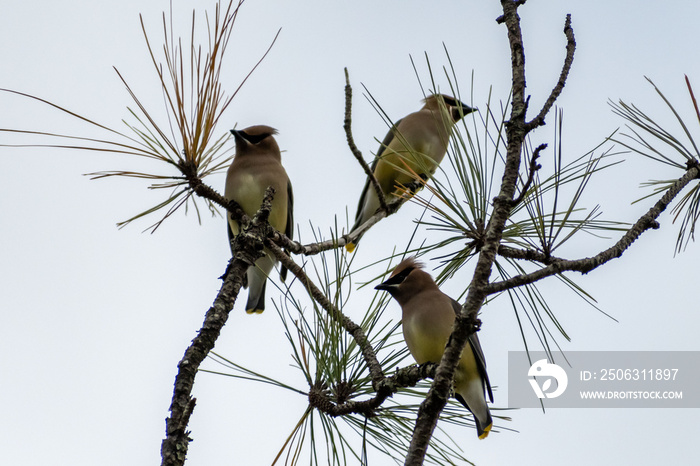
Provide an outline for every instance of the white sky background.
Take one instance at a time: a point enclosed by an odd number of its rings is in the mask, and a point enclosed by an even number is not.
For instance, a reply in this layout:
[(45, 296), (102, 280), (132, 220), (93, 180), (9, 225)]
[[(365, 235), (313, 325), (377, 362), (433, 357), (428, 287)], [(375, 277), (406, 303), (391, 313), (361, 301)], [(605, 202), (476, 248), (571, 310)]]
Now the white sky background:
[[(153, 168), (147, 162), (129, 157), (66, 150), (0, 148), (0, 307), (0, 397), (3, 401), (0, 429), (1, 464), (139, 465), (157, 464), (177, 364), (215, 296), (230, 254), (223, 219), (205, 216), (201, 227), (193, 215), (178, 214), (152, 235), (140, 232), (152, 223), (146, 219), (119, 231), (114, 225), (162, 200), (164, 193), (147, 190), (145, 181), (120, 179), (90, 181), (81, 174), (100, 170)], [(505, 27), (495, 23), (501, 4), (494, 0), (477, 2), (362, 1), (248, 2), (242, 8), (229, 51), (225, 84), (232, 91), (261, 55), (281, 26), (283, 32), (270, 54), (236, 98), (218, 131), (264, 123), (278, 128), (284, 163), (295, 187), (295, 216), (305, 242), (312, 241), (308, 220), (325, 232), (348, 210), (352, 216), (365, 178), (346, 145), (343, 130), (343, 67), (348, 66), (355, 94), (353, 130), (360, 149), (368, 159), (387, 128), (362, 95), (363, 82), (394, 120), (419, 108), (422, 95), (408, 57), (413, 55), (425, 84), (429, 81), (423, 53), (428, 52), (442, 91), (450, 89), (439, 68), (447, 64), (442, 43), (448, 47), (467, 103), (474, 70), (474, 105), (484, 108), (491, 84), (495, 101), (506, 99), (510, 84), (510, 61)], [(623, 122), (612, 114), (606, 100), (624, 98), (673, 127), (672, 117), (643, 76), (650, 76), (692, 125), (694, 121), (682, 74), (686, 73), (700, 91), (700, 71), (695, 33), (700, 6), (690, 2), (529, 1), (521, 10), (531, 111), (538, 110), (558, 77), (564, 54), (564, 15), (571, 12), (578, 46), (573, 69), (563, 94), (565, 158), (572, 159), (591, 149)], [(152, 39), (157, 43), (165, 1), (55, 1), (4, 2), (0, 10), (0, 86), (41, 96), (105, 124), (118, 126), (131, 102), (111, 66), (116, 65), (150, 108), (160, 108), (161, 96), (141, 37), (138, 13), (143, 13)], [(662, 230), (647, 233), (624, 257), (578, 280), (619, 323), (613, 322), (558, 287), (549, 288), (550, 303), (573, 339), (564, 350), (700, 350), (695, 282), (697, 243), (673, 259), (676, 228), (667, 212), (661, 217)], [(520, 431), (496, 433), (479, 442), (473, 430), (452, 431), (469, 458), (477, 464), (689, 464), (697, 451), (697, 411), (674, 409), (512, 410), (513, 422), (499, 424)], [(190, 426), (193, 435), (188, 464), (269, 464), (305, 407), (305, 400), (265, 386), (199, 373), (193, 394), (199, 399)], [(248, 317), (237, 303), (215, 350), (245, 365), (299, 384), (272, 300), (280, 295), (269, 285), (267, 313)], [(607, 218), (634, 221), (652, 202), (628, 205), (647, 192), (637, 188), (641, 181), (681, 176), (671, 170), (627, 154), (626, 161), (590, 187), (589, 206), (600, 203)], [(523, 349), (519, 331), (507, 300), (499, 299), (483, 310), (481, 337), (498, 407), (506, 407), (507, 352)], [(30, 100), (0, 94), (0, 126), (91, 135), (94, 130)], [(359, 267), (404, 245), (420, 208), (411, 204), (367, 233), (355, 255)], [(614, 242), (592, 238), (570, 254), (588, 257)], [(214, 2), (176, 2), (186, 36), (192, 7), (211, 7)], [(359, 292), (345, 312), (359, 322), (369, 301)], [(548, 126), (535, 132), (534, 143), (552, 142), (553, 114)], [(222, 190), (224, 174), (205, 180)], [(444, 291), (455, 295), (463, 284), (447, 283)], [(370, 464), (391, 464), (374, 452)], [(393, 302), (388, 310), (398, 319), (399, 307)], [(551, 163), (551, 144), (542, 164)]]

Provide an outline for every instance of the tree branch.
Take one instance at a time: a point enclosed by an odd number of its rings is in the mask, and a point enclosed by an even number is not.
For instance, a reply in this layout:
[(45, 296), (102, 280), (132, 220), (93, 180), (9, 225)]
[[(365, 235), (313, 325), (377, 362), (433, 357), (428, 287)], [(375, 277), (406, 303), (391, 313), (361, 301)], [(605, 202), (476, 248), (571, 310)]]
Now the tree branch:
[(317, 288), (300, 267), (276, 244), (269, 238), (265, 240), (265, 245), (273, 254), (291, 273), (295, 275), (306, 288), (310, 295), (328, 314), (331, 318), (342, 326), (354, 339), (360, 348), (370, 373), (375, 390), (385, 378), (383, 371), (374, 351), (361, 327), (355, 323), (334, 306), (321, 290)]
[[(267, 220), (271, 209), (271, 205), (275, 190), (270, 186), (266, 191), (261, 207), (252, 220), (247, 222), (241, 232), (233, 241), (233, 255), (224, 277), (224, 282), (212, 306), (206, 313), (203, 325), (186, 351), (178, 366), (178, 373), (175, 380), (173, 397), (170, 407), (170, 415), (166, 420), (166, 436), (161, 445), (162, 466), (183, 466), (191, 439), (186, 429), (196, 401), (191, 395), (195, 377), (200, 365), (214, 347), (219, 335), (229, 316), (244, 280), (244, 276), (247, 270), (263, 253), (263, 240), (272, 229)], [(195, 181), (195, 191), (205, 191), (207, 195), (220, 196), (200, 181), (198, 185)]]
[(242, 225), (242, 229), (251, 221), (242, 208), (236, 201), (227, 199), (211, 187), (203, 183), (202, 179), (198, 176), (196, 167), (193, 162), (183, 160), (178, 165), (178, 167), (185, 177), (192, 191), (199, 196), (209, 200), (220, 206), (232, 214), (233, 218)]
[(334, 403), (331, 399), (327, 390), (317, 385), (311, 387), (309, 393), (309, 405), (333, 417), (356, 413), (369, 417), (376, 415), (376, 409), (389, 397), (403, 388), (412, 387), (422, 380), (434, 377), (437, 365), (432, 363), (426, 363), (421, 365), (414, 365), (404, 368), (398, 369), (394, 375), (383, 379), (378, 385), (375, 396), (369, 399), (361, 401), (349, 401), (342, 403)]
[(659, 201), (628, 230), (616, 244), (592, 257), (576, 260), (557, 260), (541, 269), (529, 274), (519, 275), (503, 281), (489, 284), (486, 290), (489, 295), (534, 282), (546, 277), (568, 271), (576, 271), (585, 274), (613, 259), (618, 258), (646, 231), (650, 229), (657, 229), (659, 225), (656, 220), (683, 188), (700, 176), (700, 167), (692, 167), (668, 189)]
[[(380, 210), (363, 224), (353, 231), (342, 236), (321, 242), (311, 243), (304, 245), (298, 242), (292, 240), (282, 233), (278, 232), (271, 234), (270, 239), (287, 250), (291, 253), (309, 256), (318, 254), (322, 252), (344, 246), (349, 243), (354, 242), (370, 228), (384, 218), (395, 213), (409, 198), (400, 197), (394, 199), (388, 203), (386, 211)], [(405, 185), (409, 190), (417, 184), (422, 185), (422, 183), (414, 182)]]
[(539, 114), (532, 120), (526, 124), (527, 132), (539, 126), (544, 125), (546, 114), (550, 111), (556, 100), (562, 92), (564, 87), (573, 62), (576, 45), (573, 29), (571, 25), (571, 15), (567, 14), (565, 22), (564, 31), (567, 40), (566, 51), (566, 55), (559, 79), (542, 108)]
[(526, 134), (530, 131), (525, 122), (527, 103), (525, 96), (525, 58), (521, 31), (517, 9), (524, 1), (501, 0), (504, 15), (498, 19), (506, 25), (511, 52), (512, 84), (513, 95), (510, 119), (505, 124), (507, 147), (505, 165), (499, 194), (493, 201), (493, 210), (485, 231), (484, 244), (480, 251), (472, 280), (469, 286), (465, 303), (460, 314), (455, 321), (455, 327), (438, 367), (434, 381), (426, 398), (420, 406), (405, 465), (415, 466), (422, 465), (432, 436), (440, 414), (443, 410), (449, 396), (455, 369), (469, 336), (478, 330), (479, 322), (476, 316), (486, 297), (486, 289), (502, 236), (503, 230), (510, 213), (518, 178), (523, 144)]
[(351, 151), (365, 172), (378, 197), (382, 211), (389, 211), (384, 194), (372, 170), (368, 165), (356, 145), (352, 134), (351, 125), (352, 90), (349, 80), (348, 68), (344, 68), (346, 81), (345, 92), (345, 107), (344, 128), (348, 144)]
[(523, 186), (520, 195), (511, 202), (513, 207), (522, 202), (534, 179), (535, 172), (541, 168), (540, 164), (536, 163), (536, 161), (539, 157), (541, 151), (547, 147), (547, 144), (540, 144), (535, 150), (530, 161), (528, 178)]
[(560, 261), (565, 260), (554, 256), (551, 256), (539, 251), (531, 249), (520, 249), (507, 246), (501, 244), (498, 248), (498, 255), (507, 258), (525, 260), (541, 263), (547, 265)]
[(173, 398), (169, 409), (171, 414), (166, 420), (166, 437), (163, 441), (161, 447), (162, 466), (180, 466), (184, 464), (190, 440), (187, 429), (188, 422), (196, 401), (191, 395), (195, 377), (199, 367), (208, 354), (212, 350), (234, 304), (243, 283), (243, 277), (249, 265), (243, 260), (234, 257), (230, 263), (223, 284), (212, 306), (206, 313), (203, 325), (182, 358), (178, 365), (178, 373), (175, 380)]

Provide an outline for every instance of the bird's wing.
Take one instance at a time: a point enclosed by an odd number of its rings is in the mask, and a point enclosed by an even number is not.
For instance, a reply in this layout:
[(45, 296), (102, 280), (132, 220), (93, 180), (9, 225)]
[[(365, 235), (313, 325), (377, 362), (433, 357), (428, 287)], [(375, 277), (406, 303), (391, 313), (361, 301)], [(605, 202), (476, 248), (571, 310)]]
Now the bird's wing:
[(287, 195), (288, 199), (287, 206), (287, 222), (285, 230), (285, 234), (289, 239), (293, 239), (294, 231), (294, 225), (293, 206), (294, 202), (293, 195), (292, 183), (288, 180), (287, 185)]
[(373, 170), (375, 167), (378, 159), (389, 145), (395, 137), (395, 131), (398, 127), (403, 119), (400, 119), (394, 123), (381, 143), (374, 162), (372, 168)]
[[(381, 157), (385, 150), (395, 137), (395, 130), (402, 120), (398, 120), (389, 130), (382, 142), (370, 168), (373, 174), (375, 170), (380, 157)], [(358, 223), (362, 216), (362, 212), (367, 194), (370, 188), (372, 189), (370, 177), (368, 176), (360, 197), (355, 220), (356, 222), (351, 231), (360, 226)]]
[(231, 212), (226, 212), (227, 218), (227, 230), (229, 242), (230, 247), (231, 246), (231, 242), (235, 236), (232, 230), (230, 220), (231, 216)]
[[(477, 367), (489, 396), (490, 401), (493, 402), (493, 397), (492, 390), (486, 369), (486, 364), (484, 355), (478, 338), (477, 333), (472, 333), (468, 339), (470, 345), (476, 361)], [(452, 305), (456, 315), (461, 313), (462, 306), (455, 300), (451, 299)]]
[[(290, 240), (293, 239), (294, 229), (294, 225), (293, 206), (294, 202), (293, 197), (293, 191), (291, 181), (287, 180), (287, 221), (285, 230), (285, 234)], [(282, 281), (285, 281), (287, 276), (287, 268), (282, 265), (280, 272), (280, 277)], [(289, 254), (289, 251), (285, 249), (285, 253)]]

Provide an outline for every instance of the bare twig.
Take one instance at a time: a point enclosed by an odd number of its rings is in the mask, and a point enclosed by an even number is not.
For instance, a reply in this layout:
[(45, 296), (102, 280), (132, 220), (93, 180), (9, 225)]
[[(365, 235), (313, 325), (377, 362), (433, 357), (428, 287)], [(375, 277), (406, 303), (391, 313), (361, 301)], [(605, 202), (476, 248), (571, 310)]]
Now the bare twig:
[(541, 165), (536, 162), (539, 157), (541, 151), (547, 147), (547, 144), (540, 144), (535, 150), (530, 161), (528, 178), (526, 182), (521, 190), (520, 194), (517, 198), (512, 201), (512, 206), (515, 206), (521, 202), (522, 202), (534, 179), (535, 172), (541, 168)]
[(571, 15), (568, 14), (565, 21), (564, 32), (567, 38), (566, 55), (559, 79), (539, 113), (535, 118), (526, 124), (526, 129), (529, 131), (545, 123), (545, 117), (549, 112), (562, 91), (564, 87), (573, 62), (576, 44), (573, 29), (571, 25)]
[[(387, 211), (380, 210), (363, 224), (354, 230), (352, 232), (330, 240), (304, 245), (290, 239), (285, 235), (279, 232), (274, 232), (270, 237), (275, 243), (285, 248), (291, 253), (309, 256), (318, 254), (325, 251), (345, 246), (346, 244), (355, 242), (360, 237), (370, 228), (384, 218), (396, 212), (408, 199), (404, 197), (400, 197), (392, 200), (387, 206)], [(406, 186), (414, 184), (412, 183)]]
[(383, 192), (372, 170), (365, 161), (361, 153), (355, 144), (351, 128), (352, 89), (349, 80), (349, 74), (347, 68), (344, 68), (346, 81), (345, 92), (345, 109), (344, 128), (348, 144), (351, 151), (363, 169), (376, 192), (379, 200), (382, 211), (388, 211), (386, 200)]

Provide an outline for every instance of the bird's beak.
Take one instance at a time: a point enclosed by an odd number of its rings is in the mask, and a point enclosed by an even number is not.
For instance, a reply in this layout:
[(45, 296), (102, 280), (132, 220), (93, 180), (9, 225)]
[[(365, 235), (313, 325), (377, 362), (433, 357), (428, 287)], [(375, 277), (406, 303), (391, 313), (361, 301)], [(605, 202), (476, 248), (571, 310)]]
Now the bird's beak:
[(231, 129), (230, 132), (233, 135), (235, 142), (236, 145), (248, 145), (248, 142), (246, 138), (242, 133), (242, 131), (234, 129)]
[(476, 109), (469, 106), (460, 101), (455, 99), (455, 106), (450, 106), (450, 112), (453, 119), (455, 123), (465, 116), (475, 111)]
[(464, 115), (467, 115), (477, 110), (477, 108), (473, 108), (461, 102), (459, 102), (462, 111)]
[(377, 290), (390, 291), (398, 287), (398, 285), (396, 284), (392, 284), (385, 282), (375, 286), (376, 291)]

